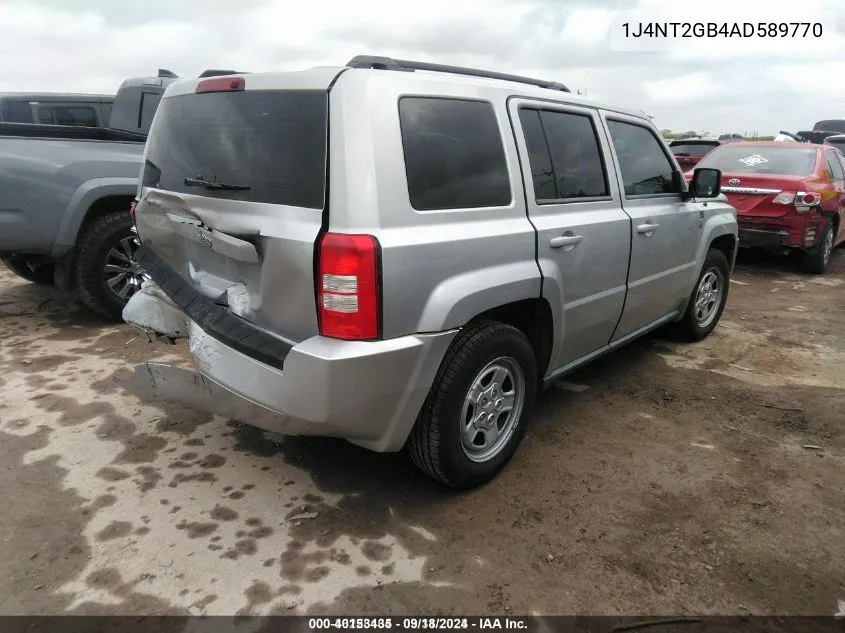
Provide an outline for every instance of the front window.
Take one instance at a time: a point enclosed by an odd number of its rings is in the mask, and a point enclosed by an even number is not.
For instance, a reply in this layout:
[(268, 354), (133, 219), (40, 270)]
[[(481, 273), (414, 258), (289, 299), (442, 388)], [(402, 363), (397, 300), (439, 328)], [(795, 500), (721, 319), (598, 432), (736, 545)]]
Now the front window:
[(680, 193), (673, 181), (674, 166), (662, 148), (654, 133), (644, 126), (615, 120), (608, 120), (608, 127), (618, 160), (626, 196), (669, 194)]

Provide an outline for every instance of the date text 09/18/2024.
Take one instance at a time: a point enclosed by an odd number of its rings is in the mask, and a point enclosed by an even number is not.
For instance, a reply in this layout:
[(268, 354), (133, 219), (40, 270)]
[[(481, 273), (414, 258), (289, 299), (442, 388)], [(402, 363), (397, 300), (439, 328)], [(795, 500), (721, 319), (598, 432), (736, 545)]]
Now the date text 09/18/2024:
[(809, 37), (820, 38), (823, 34), (822, 24), (818, 22), (736, 22), (732, 23), (702, 22), (625, 22), (621, 26), (625, 38), (767, 38), (804, 38)]
[(310, 618), (308, 622), (308, 628), (313, 631), (318, 630), (401, 630), (405, 631), (436, 630), (528, 630), (528, 624), (524, 619), (516, 617), (468, 617), (445, 618), (441, 617), (369, 618), (327, 618)]

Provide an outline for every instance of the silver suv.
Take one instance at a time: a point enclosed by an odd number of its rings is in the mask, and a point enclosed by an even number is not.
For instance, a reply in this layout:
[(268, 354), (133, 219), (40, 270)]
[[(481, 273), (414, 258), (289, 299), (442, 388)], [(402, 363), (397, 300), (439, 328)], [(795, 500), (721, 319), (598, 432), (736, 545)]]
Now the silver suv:
[(172, 339), (186, 337), (197, 371), (152, 362), (137, 366), (135, 390), (145, 400), (183, 403), (279, 433), (341, 437), (374, 451), (397, 451), (406, 446), (418, 467), (448, 485), (467, 489), (492, 479), (513, 455), (526, 430), (540, 387), (666, 323), (687, 339), (700, 339), (712, 332), (724, 308), (737, 244), (736, 211), (723, 201), (718, 170), (699, 170), (689, 185), (657, 130), (644, 115), (598, 105), (575, 95), (562, 84), (470, 69), (372, 57), (356, 57), (344, 67), (323, 67), (297, 72), (233, 75), (176, 82), (167, 89), (154, 120), (146, 148), (134, 219), (142, 244), (136, 258), (151, 279), (123, 310), (125, 321)]

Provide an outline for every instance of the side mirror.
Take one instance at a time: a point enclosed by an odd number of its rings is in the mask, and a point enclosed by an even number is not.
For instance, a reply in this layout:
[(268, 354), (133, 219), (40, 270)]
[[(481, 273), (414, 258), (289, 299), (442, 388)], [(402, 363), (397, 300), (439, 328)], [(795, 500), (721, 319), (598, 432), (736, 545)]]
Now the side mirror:
[(720, 170), (709, 168), (698, 168), (694, 170), (692, 179), (689, 188), (690, 195), (694, 198), (715, 198), (721, 193), (721, 180), (722, 174)]

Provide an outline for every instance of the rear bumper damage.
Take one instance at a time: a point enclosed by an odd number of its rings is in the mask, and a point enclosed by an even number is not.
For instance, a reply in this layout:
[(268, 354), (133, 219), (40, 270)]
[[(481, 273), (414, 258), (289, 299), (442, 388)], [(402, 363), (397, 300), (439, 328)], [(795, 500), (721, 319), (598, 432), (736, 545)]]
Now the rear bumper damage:
[(815, 246), (821, 234), (820, 228), (821, 222), (814, 218), (812, 220), (803, 222), (762, 223), (758, 222), (752, 224), (749, 220), (740, 221), (739, 232), (739, 246), (744, 247), (779, 249), (806, 249)]
[(417, 417), (442, 359), (457, 330), (371, 342), (349, 342), (315, 336), (293, 345), (284, 360), (283, 369), (266, 364), (220, 341), (181, 311), (154, 282), (149, 281), (129, 302), (124, 310), (124, 320), (138, 327), (171, 338), (187, 338), (196, 371), (165, 364), (147, 363), (136, 366), (133, 390), (143, 401), (178, 403), (282, 434), (341, 437), (372, 450), (387, 452), (401, 449)]

